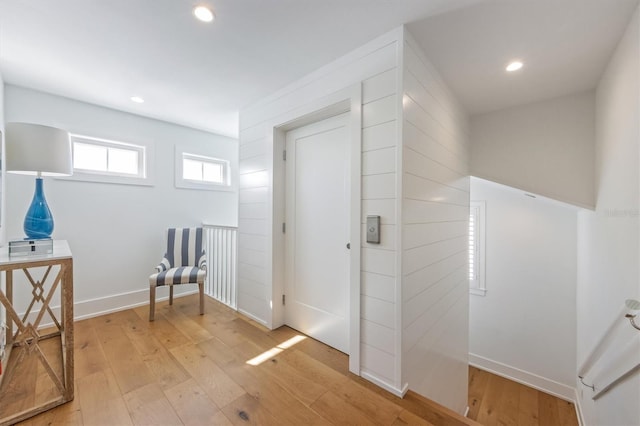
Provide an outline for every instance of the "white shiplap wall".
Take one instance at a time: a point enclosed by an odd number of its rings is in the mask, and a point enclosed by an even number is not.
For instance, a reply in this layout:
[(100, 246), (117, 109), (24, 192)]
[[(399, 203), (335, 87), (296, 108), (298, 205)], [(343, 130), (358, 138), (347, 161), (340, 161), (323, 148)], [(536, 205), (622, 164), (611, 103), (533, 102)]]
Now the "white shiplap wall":
[(362, 375), (396, 393), (400, 393), (399, 326), (397, 317), (397, 261), (399, 255), (395, 241), (398, 201), (396, 190), (399, 130), (398, 119), (401, 112), (398, 68), (403, 32), (400, 28), (384, 35), (240, 113), (240, 128), (239, 251), (238, 307), (240, 311), (270, 327), (277, 327), (283, 323), (279, 295), (282, 291), (282, 279), (279, 271), (283, 262), (280, 229), (282, 218), (279, 182), (282, 178), (273, 163), (281, 159), (273, 153), (281, 151), (275, 147), (273, 123), (282, 123), (318, 100), (357, 84), (362, 87), (362, 228), (367, 215), (381, 215), (383, 244), (374, 246), (361, 242), (361, 325), (360, 366)]
[(468, 309), (467, 236), (469, 209), (469, 184), (468, 171), (469, 157), (467, 117), (434, 69), (410, 35), (405, 31), (403, 70), (402, 180), (402, 375), (409, 388), (462, 414), (467, 404), (468, 334)]

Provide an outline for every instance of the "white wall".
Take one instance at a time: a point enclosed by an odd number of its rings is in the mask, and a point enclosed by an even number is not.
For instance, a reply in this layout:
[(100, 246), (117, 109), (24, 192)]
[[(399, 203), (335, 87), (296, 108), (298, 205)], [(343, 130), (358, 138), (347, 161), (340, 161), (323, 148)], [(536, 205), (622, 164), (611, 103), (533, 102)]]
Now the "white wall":
[(468, 169), (469, 157), (467, 117), (410, 34), (405, 33), (403, 69), (402, 208), (402, 364), (403, 381), (408, 383), (411, 389), (463, 414), (467, 405), (468, 369), (468, 278), (467, 265), (469, 205), (469, 186)]
[(543, 197), (531, 198), (522, 191), (482, 179), (471, 177), (471, 200), (486, 202), (485, 233), (485, 272), (487, 292), (485, 296), (470, 295), (470, 362), (479, 367), (530, 385), (569, 400), (574, 400), (576, 361), (576, 328), (577, 208)]
[[(381, 245), (369, 244), (361, 237), (361, 257), (359, 374), (398, 395), (410, 388), (438, 401), (461, 413), (466, 408), (468, 336), (466, 276), (464, 270), (466, 243), (465, 231), (468, 218), (468, 197), (466, 120), (428, 62), (411, 41), (402, 27), (382, 36), (240, 113), (239, 310), (270, 327), (277, 327), (283, 323), (282, 308), (278, 302), (283, 291), (281, 274), (282, 248), (280, 225), (283, 220), (279, 188), (282, 177), (278, 171), (281, 154), (274, 133), (274, 125), (298, 117), (316, 104), (356, 85), (362, 88), (362, 162), (361, 227), (367, 215), (381, 215)], [(443, 273), (453, 272), (458, 279), (444, 283), (449, 296), (442, 299), (424, 289), (434, 282), (422, 275), (430, 263), (449, 257), (453, 251), (459, 264), (449, 264)], [(403, 299), (404, 290), (413, 293)]]
[[(376, 246), (361, 241), (361, 317), (360, 374), (397, 394), (402, 392), (399, 350), (400, 343), (397, 266), (396, 234), (398, 225), (396, 178), (399, 129), (397, 120), (400, 112), (398, 65), (402, 36), (402, 28), (386, 34), (250, 107), (240, 112), (239, 268), (238, 309), (270, 327), (278, 327), (283, 321), (279, 295), (283, 293), (283, 285), (278, 266), (283, 261), (280, 225), (284, 218), (279, 206), (278, 189), (281, 176), (274, 176), (274, 161), (281, 161), (279, 147), (274, 148), (274, 125), (296, 117), (311, 106), (340, 91), (360, 84), (362, 89), (362, 225), (367, 215), (381, 215), (383, 244)], [(274, 299), (273, 310), (269, 304)]]
[(594, 186), (594, 135), (595, 101), (593, 91), (479, 115), (471, 117), (471, 175), (476, 176), (580, 206), (590, 208), (595, 205)]
[[(639, 248), (640, 216), (640, 59), (640, 9), (636, 9), (630, 23), (597, 88), (596, 101), (597, 120), (596, 125), (596, 212), (584, 212), (579, 215), (578, 274), (578, 365), (581, 365), (618, 313), (626, 298), (640, 299), (640, 252)], [(591, 391), (576, 384), (585, 394), (579, 399), (586, 425), (623, 425), (640, 424), (640, 375), (636, 374), (596, 402), (590, 399)]]
[[(191, 147), (231, 161), (231, 168), (237, 170), (237, 140), (72, 100), (7, 84), (5, 91), (6, 122), (19, 121), (38, 123), (66, 129), (73, 133), (135, 143), (152, 143), (155, 147), (155, 186), (139, 186), (81, 182), (49, 178), (45, 178), (45, 193), (55, 220), (54, 238), (68, 240), (74, 255), (74, 293), (76, 317), (97, 314), (101, 311), (115, 309), (138, 303), (148, 303), (148, 277), (164, 252), (163, 230), (171, 226), (196, 226), (204, 221), (224, 225), (235, 226), (237, 214), (237, 191), (205, 191), (178, 189), (174, 187), (174, 148), (175, 144)], [(6, 225), (8, 238), (23, 236), (22, 224), (34, 190), (33, 177), (7, 174), (6, 179)], [(17, 295), (17, 305), (26, 298)], [(231, 178), (237, 182), (237, 175)]]

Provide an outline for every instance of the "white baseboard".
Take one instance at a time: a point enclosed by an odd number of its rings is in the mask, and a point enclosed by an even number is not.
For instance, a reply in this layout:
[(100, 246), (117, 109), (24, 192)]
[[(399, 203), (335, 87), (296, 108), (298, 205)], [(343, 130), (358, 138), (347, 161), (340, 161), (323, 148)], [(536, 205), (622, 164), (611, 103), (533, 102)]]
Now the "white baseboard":
[(237, 312), (264, 326), (270, 329), (271, 329), (266, 321), (260, 318), (259, 318), (252, 314), (242, 309), (238, 309)]
[(583, 426), (585, 424), (584, 421), (582, 411), (582, 407), (581, 400), (577, 387), (575, 390), (575, 406), (577, 418), (579, 426)]
[[(144, 289), (131, 292), (112, 295), (105, 297), (76, 302), (74, 304), (74, 320), (77, 321), (141, 306), (149, 304), (149, 289)], [(186, 288), (176, 288), (174, 291), (174, 299), (197, 293), (197, 289), (194, 290)], [(40, 326), (47, 327), (54, 324), (46, 313)], [(34, 322), (40, 310), (34, 310), (29, 314), (28, 321)], [(58, 319), (60, 318), (60, 306), (52, 306), (52, 310)], [(156, 301), (168, 300), (168, 289), (167, 296), (156, 297)], [(22, 318), (24, 313), (18, 314)]]
[(552, 395), (570, 402), (576, 403), (576, 388), (557, 382), (523, 370), (470, 353), (469, 356), (469, 364), (476, 367), (525, 385)]
[(408, 390), (408, 383), (405, 383), (403, 387), (400, 389), (388, 383), (365, 371), (361, 371), (360, 376), (365, 379), (386, 390), (396, 396), (403, 398)]

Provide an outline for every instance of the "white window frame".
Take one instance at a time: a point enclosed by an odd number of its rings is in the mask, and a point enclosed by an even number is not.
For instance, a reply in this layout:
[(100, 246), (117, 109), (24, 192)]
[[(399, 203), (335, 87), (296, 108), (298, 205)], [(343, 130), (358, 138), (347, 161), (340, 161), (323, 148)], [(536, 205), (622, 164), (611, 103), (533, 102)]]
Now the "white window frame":
[[(231, 168), (230, 161), (201, 153), (194, 149), (176, 147), (175, 152), (175, 184), (176, 188), (191, 189), (218, 191), (226, 191), (231, 190)], [(223, 169), (223, 183), (185, 179), (183, 176), (183, 164), (185, 159), (222, 165)]]
[(136, 185), (151, 186), (153, 185), (152, 161), (154, 150), (153, 144), (136, 144), (76, 134), (70, 134), (73, 153), (75, 150), (75, 142), (90, 145), (103, 147), (129, 150), (138, 152), (138, 174), (132, 174), (84, 169), (79, 169), (74, 166), (74, 175), (67, 177), (62, 177), (59, 179), (93, 182)]
[[(471, 201), (470, 204), (469, 226), (468, 230), (469, 234), (469, 264), (468, 268), (470, 294), (481, 296), (486, 296), (485, 268), (486, 240), (486, 201)], [(474, 254), (471, 253), (473, 243)], [(472, 229), (472, 219), (474, 225)], [(472, 241), (472, 231), (474, 240)], [(472, 262), (473, 264), (473, 273), (472, 270)]]

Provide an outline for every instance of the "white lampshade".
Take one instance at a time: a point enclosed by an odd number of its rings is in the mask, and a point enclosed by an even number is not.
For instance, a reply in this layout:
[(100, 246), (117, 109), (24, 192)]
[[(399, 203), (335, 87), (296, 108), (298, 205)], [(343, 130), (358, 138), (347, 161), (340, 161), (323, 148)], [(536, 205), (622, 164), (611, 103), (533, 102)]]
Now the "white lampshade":
[(67, 131), (52, 127), (37, 124), (25, 123), (7, 123), (5, 130), (6, 168), (7, 172), (21, 174), (51, 176), (68, 176), (73, 174), (73, 170), (70, 137)]

